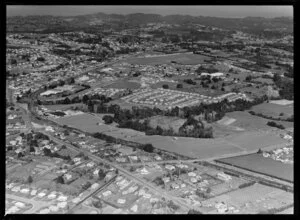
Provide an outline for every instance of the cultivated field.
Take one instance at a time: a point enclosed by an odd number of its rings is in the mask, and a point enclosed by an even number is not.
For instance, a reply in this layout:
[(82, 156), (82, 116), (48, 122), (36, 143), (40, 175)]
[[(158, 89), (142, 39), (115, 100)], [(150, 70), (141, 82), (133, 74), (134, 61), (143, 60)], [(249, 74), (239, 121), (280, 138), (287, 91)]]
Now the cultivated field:
[(218, 160), (218, 161), (245, 169), (255, 172), (261, 173), (267, 175), (277, 178), (293, 182), (293, 166), (290, 164), (285, 164), (278, 161), (276, 161), (270, 158), (266, 158), (264, 157), (260, 154), (252, 154), (248, 155), (235, 157), (232, 157)]
[(204, 60), (210, 60), (211, 58), (206, 56), (189, 53), (184, 53), (180, 54), (160, 55), (159, 56), (147, 57), (139, 58), (138, 56), (137, 58), (133, 57), (126, 59), (125, 62), (127, 62), (131, 64), (146, 65), (159, 65), (169, 63), (171, 63), (171, 61), (174, 61), (181, 64), (188, 65), (195, 65), (199, 64), (204, 63)]

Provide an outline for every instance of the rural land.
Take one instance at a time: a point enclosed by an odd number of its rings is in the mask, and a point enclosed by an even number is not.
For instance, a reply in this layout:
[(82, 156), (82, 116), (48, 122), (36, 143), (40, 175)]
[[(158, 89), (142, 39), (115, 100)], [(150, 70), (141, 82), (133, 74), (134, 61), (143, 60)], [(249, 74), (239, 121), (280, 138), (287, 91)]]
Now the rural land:
[(196, 16), (145, 14), (115, 14), (97, 13), (88, 15), (66, 16), (12, 16), (6, 18), (6, 79), (5, 214), (243, 214), (294, 214), (294, 88), (293, 19), (288, 17), (266, 18), (261, 17), (229, 18)]

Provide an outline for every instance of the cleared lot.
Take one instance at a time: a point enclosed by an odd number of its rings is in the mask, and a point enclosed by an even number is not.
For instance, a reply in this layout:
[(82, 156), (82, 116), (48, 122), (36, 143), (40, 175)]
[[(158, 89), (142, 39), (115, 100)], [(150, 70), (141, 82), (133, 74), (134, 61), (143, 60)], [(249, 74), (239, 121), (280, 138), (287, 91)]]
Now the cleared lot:
[(255, 172), (271, 176), (276, 178), (281, 179), (288, 181), (293, 182), (293, 165), (281, 163), (270, 158), (266, 158), (264, 157), (260, 154), (252, 154), (248, 155), (235, 157), (233, 157), (217, 160), (220, 162), (228, 164), (235, 166)]

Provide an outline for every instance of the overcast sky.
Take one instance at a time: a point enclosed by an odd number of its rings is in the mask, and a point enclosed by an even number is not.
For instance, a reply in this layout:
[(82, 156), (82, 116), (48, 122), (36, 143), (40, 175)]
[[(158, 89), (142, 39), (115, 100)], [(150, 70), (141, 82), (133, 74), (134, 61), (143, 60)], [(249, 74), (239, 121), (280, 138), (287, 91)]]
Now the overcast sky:
[(96, 6), (7, 6), (7, 16), (14, 16), (19, 15), (23, 16), (28, 15), (50, 15), (67, 16), (89, 14), (100, 12), (103, 12), (109, 14), (114, 13), (119, 14), (142, 13), (149, 13), (165, 15), (176, 14), (183, 14), (188, 15), (197, 16), (228, 17), (245, 17), (249, 16), (258, 17), (270, 17), (293, 16), (293, 6), (189, 6), (127, 6)]

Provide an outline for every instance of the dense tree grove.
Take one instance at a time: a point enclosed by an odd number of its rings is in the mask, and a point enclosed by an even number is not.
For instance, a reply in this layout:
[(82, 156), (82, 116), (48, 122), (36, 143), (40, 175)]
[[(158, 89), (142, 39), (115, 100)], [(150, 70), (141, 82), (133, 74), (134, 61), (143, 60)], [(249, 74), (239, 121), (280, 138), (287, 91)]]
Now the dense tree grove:
[[(283, 119), (279, 117), (276, 118), (271, 116), (264, 115), (261, 113), (256, 113), (253, 111), (249, 111), (250, 114), (253, 115), (268, 119), (282, 121), (287, 121), (292, 122), (294, 121), (294, 117), (293, 115), (288, 118), (284, 119)], [(280, 116), (283, 116), (281, 112)]]
[(274, 74), (273, 80), (276, 86), (280, 88), (279, 93), (280, 97), (284, 99), (291, 100), (295, 99), (294, 98), (294, 83), (293, 79), (285, 77), (281, 77), (277, 74)]
[[(132, 107), (132, 109), (123, 109), (118, 105), (114, 104), (110, 105), (106, 103), (100, 103), (96, 104), (96, 113), (111, 113), (115, 116), (105, 117), (106, 122), (108, 123), (112, 120), (118, 124), (120, 128), (129, 128), (140, 131), (144, 131), (148, 135), (158, 135), (173, 136), (171, 135), (193, 137), (212, 138), (212, 128), (204, 128), (199, 120), (192, 119), (192, 116), (201, 116), (201, 118), (209, 123), (222, 119), (226, 112), (238, 111), (242, 111), (250, 108), (254, 105), (260, 104), (268, 98), (265, 96), (252, 100), (252, 102), (240, 99), (229, 103), (227, 99), (217, 103), (205, 104), (201, 103), (200, 105), (181, 108), (176, 107), (170, 110), (162, 110), (158, 108), (140, 107)], [(149, 118), (157, 115), (178, 117), (188, 119), (181, 129), (179, 129), (179, 133), (175, 134), (173, 130), (164, 130), (158, 126), (156, 129), (149, 126), (149, 121), (145, 119), (142, 123), (140, 120)], [(89, 110), (95, 109), (92, 102), (87, 104), (90, 105)], [(187, 128), (192, 128), (192, 130), (187, 131)]]

